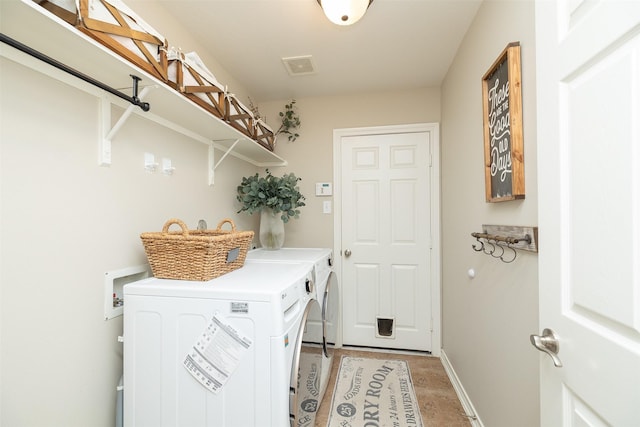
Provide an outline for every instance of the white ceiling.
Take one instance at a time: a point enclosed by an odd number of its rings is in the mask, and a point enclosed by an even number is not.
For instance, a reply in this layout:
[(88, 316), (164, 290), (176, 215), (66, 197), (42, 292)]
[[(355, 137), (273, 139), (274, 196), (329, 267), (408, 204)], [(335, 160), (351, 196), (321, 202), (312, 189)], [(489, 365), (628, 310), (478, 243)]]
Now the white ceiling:
[[(390, 91), (440, 85), (463, 38), (479, 7), (482, 0), (374, 0), (365, 16), (353, 26), (344, 27), (329, 23), (316, 0), (158, 0), (171, 14), (209, 48), (209, 53), (244, 86), (256, 101), (264, 101), (366, 92)], [(281, 58), (312, 55), (316, 73), (311, 75), (290, 76)]]

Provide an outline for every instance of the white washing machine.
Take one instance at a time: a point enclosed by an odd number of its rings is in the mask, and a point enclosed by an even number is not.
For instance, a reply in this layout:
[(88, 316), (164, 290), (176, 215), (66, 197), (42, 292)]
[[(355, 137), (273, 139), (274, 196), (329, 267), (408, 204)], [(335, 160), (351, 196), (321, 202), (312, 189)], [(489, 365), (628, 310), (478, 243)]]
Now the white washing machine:
[(298, 263), (253, 263), (208, 282), (197, 282), (151, 278), (124, 285), (124, 427), (194, 426), (205, 427), (291, 426), (300, 424), (299, 375), (303, 328), (311, 312), (321, 310), (315, 296), (311, 266)]
[[(319, 384), (318, 405), (324, 396), (333, 364), (333, 354), (340, 325), (339, 304), (339, 290), (336, 276), (333, 270), (333, 253), (331, 249), (325, 248), (283, 248), (276, 250), (267, 250), (261, 248), (248, 251), (245, 263), (285, 263), (296, 262), (310, 265), (316, 286), (317, 298), (321, 308), (321, 313), (311, 312), (304, 332), (303, 341), (306, 345), (305, 350), (312, 351), (314, 344), (321, 347), (321, 362)], [(301, 421), (309, 417), (298, 417)], [(314, 425), (305, 423), (299, 425)]]

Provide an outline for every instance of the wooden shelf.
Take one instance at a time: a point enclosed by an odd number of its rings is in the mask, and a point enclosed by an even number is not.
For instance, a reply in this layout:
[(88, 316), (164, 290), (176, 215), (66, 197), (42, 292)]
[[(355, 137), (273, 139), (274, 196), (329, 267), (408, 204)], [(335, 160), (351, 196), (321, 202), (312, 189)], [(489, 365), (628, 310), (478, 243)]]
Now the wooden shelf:
[[(153, 87), (143, 100), (150, 103), (150, 112), (145, 112), (136, 106), (132, 112), (183, 133), (203, 142), (211, 144), (231, 155), (240, 158), (257, 166), (286, 166), (286, 161), (194, 103), (175, 90), (90, 38), (32, 1), (12, 0), (1, 0), (0, 5), (0, 27), (3, 34), (109, 86), (131, 95), (132, 91), (131, 73), (143, 79), (138, 88)], [(90, 89), (88, 83), (81, 82), (76, 78), (60, 77), (62, 72), (49, 65), (34, 65), (38, 60), (26, 58), (28, 55), (0, 42), (0, 55), (66, 81), (78, 80), (76, 86), (82, 86), (99, 96), (108, 96), (111, 103), (127, 108), (129, 104), (106, 91)]]

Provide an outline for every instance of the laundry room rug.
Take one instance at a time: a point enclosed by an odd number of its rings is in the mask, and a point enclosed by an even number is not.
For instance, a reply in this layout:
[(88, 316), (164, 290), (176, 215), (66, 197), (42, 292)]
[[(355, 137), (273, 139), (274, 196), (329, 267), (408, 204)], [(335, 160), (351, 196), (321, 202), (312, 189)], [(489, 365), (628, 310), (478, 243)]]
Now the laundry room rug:
[(300, 357), (300, 363), (298, 383), (298, 405), (296, 417), (296, 427), (314, 427), (318, 408), (320, 403), (322, 390), (321, 385), (321, 366), (322, 360), (321, 349), (312, 349), (303, 347)]
[(347, 426), (356, 427), (366, 426), (377, 427), (422, 427), (423, 425), (409, 369), (408, 363), (403, 360), (374, 359), (343, 356), (336, 381), (330, 413), (327, 427), (343, 427)]

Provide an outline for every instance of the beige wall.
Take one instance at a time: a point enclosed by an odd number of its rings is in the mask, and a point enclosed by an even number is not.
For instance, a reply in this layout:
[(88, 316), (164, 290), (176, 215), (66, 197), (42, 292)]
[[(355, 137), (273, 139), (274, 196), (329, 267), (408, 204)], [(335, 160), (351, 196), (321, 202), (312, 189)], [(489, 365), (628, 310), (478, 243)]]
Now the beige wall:
[[(235, 188), (242, 176), (254, 173), (257, 168), (230, 156), (216, 169), (216, 186), (208, 186), (207, 146), (133, 115), (113, 139), (111, 167), (98, 167), (99, 100), (93, 96), (4, 58), (0, 60), (0, 426), (114, 426), (116, 386), (122, 373), (122, 346), (116, 339), (122, 332), (122, 317), (104, 321), (104, 272), (145, 263), (146, 259), (139, 237), (140, 232), (160, 230), (166, 220), (173, 217), (181, 218), (192, 228), (202, 217), (212, 228), (220, 219), (231, 217), (240, 229), (255, 228), (258, 219), (236, 214)], [(199, 50), (200, 45), (189, 37), (189, 31), (173, 24), (169, 16), (154, 8), (152, 2), (128, 2), (134, 10), (144, 8), (145, 20), (184, 50)], [(146, 172), (143, 166), (144, 152), (154, 153), (157, 160), (168, 156), (176, 169), (173, 176)], [(246, 91), (214, 59), (202, 56), (219, 79), (241, 97)], [(123, 112), (113, 108), (114, 121)]]
[[(536, 332), (538, 325), (538, 255), (520, 251), (515, 262), (506, 264), (489, 256), (473, 251), (471, 232), (480, 231), (482, 224), (537, 226), (537, 179), (535, 95), (535, 63), (534, 4), (530, 1), (485, 1), (457, 54), (442, 87), (442, 164), (443, 316), (443, 348), (484, 424), (491, 427), (534, 426), (539, 425), (538, 370), (538, 354), (529, 343), (529, 335)], [(507, 44), (513, 41), (520, 41), (522, 53), (522, 73), (526, 196), (524, 200), (490, 204), (484, 201), (483, 144), (481, 78)], [(466, 275), (471, 267), (477, 275), (472, 280)]]
[[(235, 186), (243, 174), (251, 173), (256, 168), (230, 157), (219, 167), (214, 188), (207, 185), (207, 146), (133, 116), (112, 142), (112, 167), (99, 167), (97, 163), (98, 101), (93, 97), (5, 59), (1, 59), (0, 106), (2, 113), (1, 148), (1, 271), (1, 401), (3, 426), (114, 426), (115, 388), (122, 371), (122, 345), (116, 340), (122, 333), (122, 316), (105, 322), (103, 284), (105, 272), (144, 263), (146, 259), (139, 237), (140, 232), (160, 230), (166, 220), (173, 217), (182, 218), (192, 229), (202, 217), (212, 226), (225, 217), (235, 218), (240, 229), (252, 226), (250, 219), (235, 214)], [(173, 176), (145, 172), (143, 165), (144, 152), (171, 158), (176, 170)]]
[[(322, 202), (333, 198), (315, 197), (315, 182), (333, 182), (333, 129), (404, 124), (440, 122), (440, 90), (436, 88), (423, 88), (410, 91), (334, 97), (309, 98), (296, 100), (302, 124), (299, 132), (301, 136), (295, 142), (289, 142), (285, 136), (278, 139), (276, 152), (290, 163), (287, 167), (270, 169), (275, 173), (293, 172), (302, 179), (300, 185), (302, 193), (306, 196), (306, 206), (301, 209), (301, 219), (291, 221), (285, 226), (286, 236), (285, 245), (296, 247), (333, 247), (333, 214), (322, 214)], [(276, 130), (278, 114), (289, 100), (259, 104), (260, 112), (271, 126)]]

